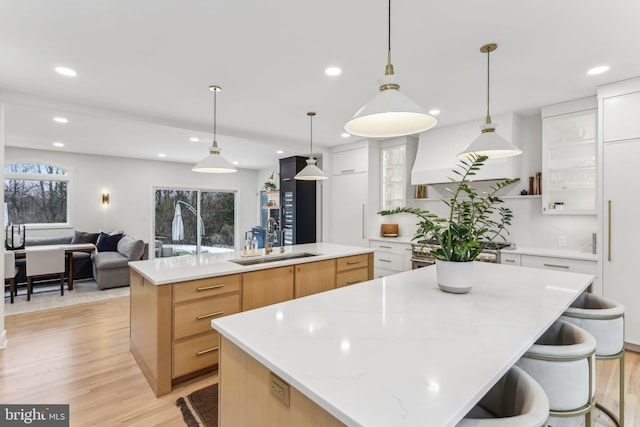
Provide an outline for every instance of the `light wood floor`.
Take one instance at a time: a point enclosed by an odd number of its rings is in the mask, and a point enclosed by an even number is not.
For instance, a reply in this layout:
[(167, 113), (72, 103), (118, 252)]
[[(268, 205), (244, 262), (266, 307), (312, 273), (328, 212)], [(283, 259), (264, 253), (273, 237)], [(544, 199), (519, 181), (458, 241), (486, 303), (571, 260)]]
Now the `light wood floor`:
[[(156, 398), (146, 382), (129, 351), (129, 298), (125, 297), (98, 302), (6, 317), (5, 322), (9, 342), (6, 350), (0, 350), (0, 402), (6, 404), (43, 404), (70, 403), (71, 426), (184, 426), (181, 413), (174, 403), (177, 398), (217, 381), (217, 374), (212, 374), (179, 386), (171, 394)], [(640, 426), (640, 354), (627, 351), (626, 358), (626, 426)], [(617, 361), (597, 361), (597, 399), (617, 412), (618, 380)], [(610, 422), (596, 411), (594, 417), (596, 426), (613, 426)]]

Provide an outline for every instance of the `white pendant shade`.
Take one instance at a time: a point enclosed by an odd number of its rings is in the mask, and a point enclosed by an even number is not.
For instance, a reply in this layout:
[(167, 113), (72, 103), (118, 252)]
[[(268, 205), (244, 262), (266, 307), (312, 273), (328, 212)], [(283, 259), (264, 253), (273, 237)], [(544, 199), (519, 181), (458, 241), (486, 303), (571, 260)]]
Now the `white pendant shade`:
[(312, 158), (306, 160), (307, 164), (295, 177), (296, 180), (324, 180), (329, 178), (316, 166), (316, 160)]
[(210, 154), (193, 167), (192, 171), (196, 172), (211, 173), (230, 173), (237, 172), (236, 168), (222, 157), (216, 143), (214, 141), (214, 146), (210, 148)]
[[(346, 131), (354, 135), (373, 138), (387, 138), (415, 134), (428, 130), (437, 124), (437, 120), (424, 109), (397, 89), (397, 84), (395, 80), (395, 75), (388, 75), (379, 81), (381, 88), (380, 92), (367, 104), (359, 110), (345, 126)], [(387, 87), (390, 85), (395, 87)]]
[(497, 124), (493, 123), (481, 125), (482, 133), (461, 152), (456, 156), (459, 158), (464, 158), (469, 155), (487, 156), (490, 158), (498, 158), (514, 156), (522, 153), (523, 151), (495, 132)]

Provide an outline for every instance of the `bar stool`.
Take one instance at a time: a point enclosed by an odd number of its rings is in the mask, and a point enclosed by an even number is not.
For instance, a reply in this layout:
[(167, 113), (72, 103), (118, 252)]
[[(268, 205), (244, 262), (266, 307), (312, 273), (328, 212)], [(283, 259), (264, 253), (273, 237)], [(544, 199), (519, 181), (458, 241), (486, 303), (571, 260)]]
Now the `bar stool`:
[(595, 367), (594, 360), (596, 341), (588, 332), (570, 323), (557, 319), (530, 348), (516, 364), (535, 379), (540, 385), (548, 396), (550, 409), (549, 415), (556, 417), (571, 417), (581, 415), (585, 416), (586, 426), (591, 426), (591, 413), (594, 405), (595, 383), (594, 371)]
[(584, 329), (596, 339), (596, 347), (595, 356), (596, 360), (619, 360), (619, 418), (611, 410), (596, 401), (596, 407), (603, 412), (619, 426), (624, 426), (624, 305), (608, 298), (585, 292), (578, 297), (564, 313), (561, 319), (574, 324)]
[(512, 366), (509, 371), (505, 374), (456, 426), (457, 427), (538, 427), (545, 426), (549, 413), (549, 401), (542, 387), (529, 375), (517, 366)]

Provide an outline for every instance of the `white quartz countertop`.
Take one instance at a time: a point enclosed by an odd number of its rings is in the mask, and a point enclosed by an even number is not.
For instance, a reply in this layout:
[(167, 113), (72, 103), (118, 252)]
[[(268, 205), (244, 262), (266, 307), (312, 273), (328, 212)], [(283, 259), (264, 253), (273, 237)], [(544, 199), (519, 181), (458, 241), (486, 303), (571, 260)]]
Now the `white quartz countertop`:
[[(248, 257), (243, 257), (241, 252), (216, 253), (159, 258), (149, 260), (129, 262), (129, 266), (140, 274), (153, 284), (158, 285), (245, 272), (296, 264), (318, 261), (347, 256), (370, 253), (374, 250), (367, 248), (326, 243), (312, 243), (299, 245), (285, 246), (285, 253), (280, 253), (280, 247), (274, 248), (273, 254)], [(286, 256), (311, 252), (314, 256), (292, 259), (288, 259), (247, 266), (231, 262), (235, 260), (249, 260), (266, 258), (275, 260), (282, 256)], [(265, 253), (262, 248), (260, 253)]]
[(461, 295), (445, 293), (437, 288), (435, 267), (425, 267), (338, 289), (213, 320), (212, 326), (250, 355), (340, 420), (350, 426), (451, 426), (456, 424), (468, 411), (592, 281), (594, 276), (581, 274), (476, 262), (475, 267), (475, 284), (470, 293)]
[(595, 254), (570, 250), (552, 249), (542, 248), (522, 247), (518, 247), (514, 249), (502, 249), (501, 252), (506, 253), (549, 257), (591, 261), (597, 262), (599, 257)]

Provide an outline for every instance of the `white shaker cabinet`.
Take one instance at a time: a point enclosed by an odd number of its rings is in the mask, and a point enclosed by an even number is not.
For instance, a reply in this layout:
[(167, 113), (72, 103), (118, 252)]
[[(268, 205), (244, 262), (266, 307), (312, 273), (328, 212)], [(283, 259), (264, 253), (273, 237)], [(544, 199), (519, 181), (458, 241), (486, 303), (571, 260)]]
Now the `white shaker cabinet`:
[(599, 106), (600, 142), (602, 173), (602, 202), (600, 235), (602, 236), (600, 249), (601, 257), (603, 294), (625, 305), (625, 341), (638, 349), (640, 345), (640, 281), (638, 271), (638, 241), (640, 241), (640, 229), (638, 225), (638, 212), (640, 212), (640, 198), (635, 190), (635, 170), (640, 154), (640, 78), (637, 78), (600, 87), (598, 91)]
[(542, 146), (542, 206), (544, 214), (596, 214), (596, 181), (597, 177), (596, 146), (597, 101), (595, 97), (591, 97), (542, 108), (543, 125)]
[(370, 238), (369, 247), (375, 250), (374, 255), (374, 278), (379, 278), (411, 269), (411, 244), (403, 242), (373, 239)]

